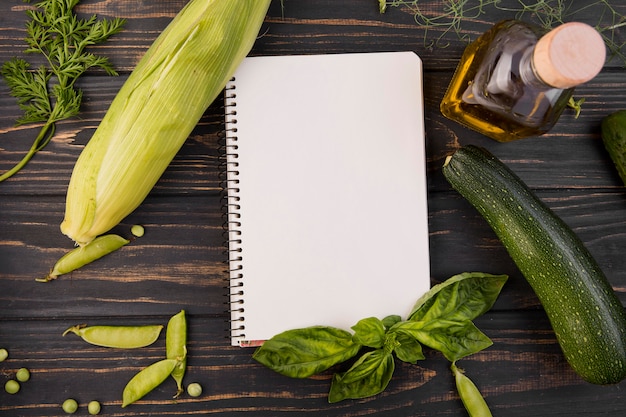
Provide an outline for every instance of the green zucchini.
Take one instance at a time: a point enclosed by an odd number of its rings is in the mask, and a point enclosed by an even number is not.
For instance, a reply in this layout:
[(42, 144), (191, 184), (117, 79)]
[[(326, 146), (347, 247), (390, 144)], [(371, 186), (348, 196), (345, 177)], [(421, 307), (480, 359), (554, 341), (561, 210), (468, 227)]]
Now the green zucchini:
[(619, 110), (605, 117), (601, 123), (601, 134), (604, 145), (615, 165), (623, 183), (626, 184), (626, 110)]
[(586, 381), (596, 384), (610, 384), (619, 382), (626, 377), (626, 313), (610, 284), (595, 260), (574, 232), (533, 193), (520, 178), (503, 163), (485, 149), (470, 145), (459, 149), (446, 160), (443, 169), (444, 176), (453, 187), (474, 206), (490, 225), (538, 297), (549, 319), (565, 357), (573, 369)]

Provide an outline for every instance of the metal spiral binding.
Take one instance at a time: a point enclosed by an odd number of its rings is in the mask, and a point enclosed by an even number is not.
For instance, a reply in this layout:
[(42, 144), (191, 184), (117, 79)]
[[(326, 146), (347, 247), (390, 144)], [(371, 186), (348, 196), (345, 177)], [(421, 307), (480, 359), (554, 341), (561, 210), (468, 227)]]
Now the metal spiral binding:
[(230, 315), (228, 333), (232, 341), (242, 340), (245, 336), (243, 297), (244, 293), (242, 245), (239, 198), (238, 161), (237, 144), (238, 140), (237, 133), (235, 78), (232, 78), (225, 88), (224, 102), (225, 126), (221, 140), (222, 144), (221, 149), (220, 179), (222, 191), (223, 232), (225, 251), (227, 255), (227, 265), (228, 283), (225, 287), (228, 297), (226, 313)]

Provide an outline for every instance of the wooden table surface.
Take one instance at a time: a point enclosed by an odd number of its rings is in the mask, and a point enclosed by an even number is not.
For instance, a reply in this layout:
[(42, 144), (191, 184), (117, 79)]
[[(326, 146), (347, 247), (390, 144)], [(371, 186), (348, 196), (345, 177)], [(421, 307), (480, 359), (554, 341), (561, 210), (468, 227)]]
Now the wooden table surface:
[[(77, 11), (128, 19), (125, 30), (94, 51), (109, 56), (121, 75), (115, 78), (92, 72), (79, 82), (85, 98), (81, 116), (60, 123), (54, 140), (18, 174), (0, 186), (0, 346), (9, 350), (11, 358), (0, 364), (1, 384), (19, 367), (29, 367), (33, 376), (16, 396), (0, 391), (0, 416), (63, 416), (60, 404), (70, 396), (80, 401), (79, 415), (87, 415), (86, 404), (95, 399), (103, 403), (102, 415), (130, 416), (221, 415), (287, 416), (306, 412), (316, 416), (466, 416), (445, 359), (433, 350), (417, 365), (399, 363), (387, 391), (375, 397), (329, 405), (326, 399), (331, 373), (300, 381), (281, 376), (252, 361), (250, 349), (230, 347), (226, 331), (225, 262), (220, 196), (218, 139), (222, 124), (221, 99), (212, 105), (155, 188), (142, 205), (124, 221), (124, 226), (139, 223), (147, 227), (145, 236), (127, 248), (49, 284), (35, 283), (72, 244), (58, 229), (64, 213), (65, 192), (73, 165), (124, 80), (157, 35), (183, 6), (186, 0), (85, 0)], [(596, 386), (582, 381), (566, 363), (539, 302), (485, 221), (443, 179), (440, 168), (445, 156), (463, 143), (486, 146), (523, 178), (549, 206), (573, 228), (599, 262), (622, 301), (626, 303), (626, 194), (599, 137), (599, 123), (605, 115), (626, 107), (626, 72), (620, 59), (610, 60), (597, 78), (577, 89), (577, 96), (586, 98), (580, 118), (567, 111), (553, 130), (547, 135), (502, 145), (444, 119), (437, 108), (465, 45), (454, 33), (444, 35), (447, 47), (425, 45), (423, 30), (406, 7), (391, 7), (381, 15), (376, 0), (285, 0), (284, 8), (275, 0), (251, 55), (270, 55), (412, 50), (423, 58), (427, 141), (429, 223), (432, 279), (434, 283), (466, 270), (510, 274), (510, 278), (494, 308), (476, 323), (494, 342), (493, 346), (460, 362), (482, 391), (495, 416), (586, 416), (623, 415), (626, 411), (626, 385)], [(125, 409), (120, 408), (123, 385), (139, 370), (162, 356), (165, 342), (163, 335), (153, 346), (137, 351), (91, 347), (74, 337), (60, 335), (73, 324), (163, 324), (181, 309), (187, 310), (189, 326), (187, 383), (197, 381), (205, 387), (202, 397), (171, 400), (174, 384), (169, 381), (139, 402)], [(4, 82), (0, 86), (0, 167), (3, 171), (20, 159), (38, 132), (38, 126), (13, 127), (19, 111)], [(26, 4), (19, 0), (7, 0), (0, 2), (0, 62), (22, 53)], [(515, 13), (490, 8), (483, 15), (462, 20), (460, 30), (473, 39), (500, 19), (515, 17)], [(441, 1), (427, 1), (425, 8), (441, 8)], [(428, 40), (440, 36), (442, 31), (430, 30)], [(615, 8), (626, 15), (625, 3)]]

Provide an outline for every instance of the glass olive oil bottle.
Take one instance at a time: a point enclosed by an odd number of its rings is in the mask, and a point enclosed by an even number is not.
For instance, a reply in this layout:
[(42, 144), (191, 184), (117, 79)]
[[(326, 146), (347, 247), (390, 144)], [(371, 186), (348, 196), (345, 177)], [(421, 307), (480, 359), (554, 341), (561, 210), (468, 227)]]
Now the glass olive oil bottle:
[(498, 141), (506, 142), (526, 137), (540, 135), (548, 131), (557, 121), (572, 95), (574, 87), (590, 80), (599, 73), (605, 63), (606, 47), (600, 34), (591, 26), (577, 22), (566, 23), (548, 32), (539, 27), (518, 21), (508, 20), (497, 24), (467, 47), (440, 106), (442, 113), (447, 117)]

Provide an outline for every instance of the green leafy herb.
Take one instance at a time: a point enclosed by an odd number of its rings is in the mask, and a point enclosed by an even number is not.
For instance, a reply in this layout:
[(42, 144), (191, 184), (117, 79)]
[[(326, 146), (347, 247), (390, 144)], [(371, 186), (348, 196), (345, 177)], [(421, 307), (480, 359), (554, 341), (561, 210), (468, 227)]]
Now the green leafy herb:
[(385, 340), (386, 328), (383, 322), (377, 318), (373, 317), (360, 320), (356, 325), (351, 328), (355, 331), (353, 339), (362, 345), (369, 347), (376, 348), (383, 347)]
[(451, 363), (488, 347), (493, 343), (471, 321), (492, 307), (508, 277), (504, 275), (495, 275), (479, 273), (463, 273), (435, 286), (418, 300), (407, 320), (395, 315), (380, 319), (373, 317), (362, 319), (352, 327), (353, 333), (332, 327), (317, 326), (286, 331), (271, 338), (255, 351), (253, 358), (268, 367), (284, 375), (297, 378), (305, 378), (321, 372), (357, 356), (359, 352), (364, 351), (348, 370), (334, 375), (329, 392), (329, 402), (368, 397), (382, 392), (391, 380), (395, 366), (395, 359), (412, 364), (425, 358), (422, 345), (440, 351)]
[(585, 97), (575, 101), (574, 97), (570, 97), (569, 102), (568, 100), (567, 106), (574, 110), (575, 113), (574, 118), (578, 118), (582, 109), (582, 105), (585, 101)]
[[(460, 0), (443, 0), (434, 5), (430, 2), (423, 2), (419, 0), (378, 0), (380, 13), (385, 13), (389, 7), (402, 7), (408, 10), (413, 14), (415, 22), (424, 29), (424, 45), (428, 48), (448, 46), (447, 35), (452, 33), (459, 39), (467, 42), (471, 41), (469, 34), (464, 32), (462, 25), (480, 18), (484, 14), (495, 11), (499, 12), (500, 19), (505, 17), (501, 12), (509, 12), (512, 18), (520, 20), (528, 20), (545, 28), (549, 29), (568, 21), (588, 21), (590, 16), (598, 16), (597, 21), (587, 22), (593, 26), (601, 33), (610, 52), (626, 65), (626, 55), (624, 48), (626, 41), (620, 39), (618, 30), (626, 25), (626, 16), (619, 13), (608, 0), (595, 0), (582, 6), (574, 0), (558, 0), (554, 1), (546, 0), (525, 1), (521, 0), (480, 0), (476, 1)], [(430, 36), (432, 32), (437, 33), (433, 40)]]
[(315, 326), (309, 328), (290, 330), (277, 335), (264, 343), (261, 348), (256, 350), (253, 356), (254, 359), (277, 372), (293, 378), (305, 378), (326, 370), (355, 356), (362, 346), (353, 341), (352, 334), (347, 331), (330, 327)]
[[(379, 0), (379, 9), (383, 14), (388, 6), (397, 7), (405, 7), (412, 13), (415, 21), (418, 25), (424, 29), (424, 44), (427, 48), (440, 47), (447, 47), (448, 43), (445, 38), (449, 33), (453, 33), (457, 38), (468, 42), (471, 40), (468, 34), (464, 34), (462, 28), (463, 21), (471, 21), (479, 18), (485, 11), (488, 6), (495, 6), (500, 0), (480, 0), (477, 2), (470, 2), (467, 0), (442, 0), (437, 6), (421, 4), (419, 0)], [(441, 32), (434, 40), (430, 38), (430, 31)]]
[(483, 314), (493, 306), (507, 278), (503, 275), (494, 275), (479, 273), (463, 273), (454, 276), (443, 282), (434, 286), (417, 301), (409, 315), (410, 320), (429, 322), (436, 320), (444, 320), (457, 321), (472, 320)]
[(392, 377), (395, 367), (392, 353), (379, 349), (363, 354), (349, 370), (343, 373), (334, 375), (333, 378), (328, 398), (329, 402), (333, 403), (341, 401), (345, 399), (355, 399), (368, 397), (378, 394), (384, 390), (387, 386)]
[(28, 62), (21, 58), (14, 58), (3, 64), (0, 72), (10, 89), (11, 95), (17, 98), (18, 103), (24, 114), (16, 121), (17, 125), (42, 122), (44, 123), (31, 148), (21, 161), (11, 169), (0, 176), (1, 182), (18, 172), (36, 153), (47, 145), (54, 134), (56, 122), (75, 116), (79, 112), (83, 93), (75, 85), (77, 79), (90, 68), (100, 68), (110, 75), (118, 75), (107, 58), (94, 55), (86, 50), (90, 46), (104, 42), (112, 35), (120, 31), (125, 21), (122, 19), (100, 20), (94, 15), (87, 19), (80, 19), (73, 11), (79, 0), (44, 0), (35, 4), (34, 8), (26, 11), (29, 20), (26, 25), (26, 48), (24, 52), (39, 54), (45, 58), (46, 63), (33, 70)]
[(468, 320), (458, 322), (441, 319), (427, 324), (417, 321), (408, 321), (400, 323), (390, 330), (402, 333), (431, 348), (442, 352), (447, 359), (451, 361), (457, 360), (478, 352), (490, 346), (492, 343), (490, 339), (476, 328), (472, 322)]

